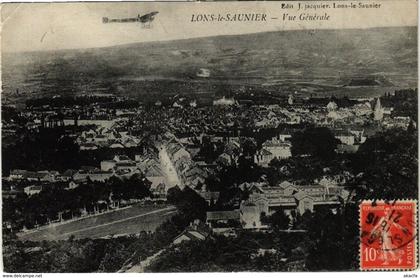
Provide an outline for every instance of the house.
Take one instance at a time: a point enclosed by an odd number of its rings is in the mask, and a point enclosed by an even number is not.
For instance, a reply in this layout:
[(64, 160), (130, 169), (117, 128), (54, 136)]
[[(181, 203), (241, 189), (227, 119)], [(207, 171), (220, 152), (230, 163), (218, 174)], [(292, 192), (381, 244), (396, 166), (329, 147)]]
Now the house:
[(305, 192), (301, 191), (299, 191), (293, 195), (297, 202), (297, 210), (301, 215), (307, 211), (311, 211), (312, 212), (314, 208), (314, 199)]
[(224, 95), (221, 99), (213, 100), (213, 105), (216, 106), (225, 106), (234, 105), (236, 102), (234, 98), (226, 98)]
[(250, 183), (246, 182), (239, 185), (239, 188), (243, 191), (247, 191), (251, 194), (254, 193), (261, 194), (263, 193), (262, 186), (266, 185), (263, 183), (256, 182), (252, 182)]
[(114, 175), (112, 171), (93, 171), (88, 174), (88, 176), (91, 181), (95, 181), (104, 182), (109, 179)]
[(119, 148), (124, 148), (125, 146), (120, 143), (111, 143), (113, 144), (109, 145), (109, 148), (114, 148), (112, 149)]
[(326, 107), (329, 112), (337, 110), (338, 107), (336, 103), (332, 101), (330, 101), (327, 105)]
[[(268, 255), (273, 255), (278, 253), (278, 251), (277, 250), (273, 248), (267, 249), (259, 248), (256, 253), (251, 254), (251, 258), (254, 259), (258, 257), (262, 257)], [(284, 258), (283, 261), (285, 260)]]
[(274, 157), (272, 153), (266, 149), (263, 148), (255, 153), (254, 158), (254, 163), (261, 166), (267, 166), (269, 163)]
[(206, 192), (199, 192), (199, 195), (204, 199), (205, 199), (209, 206), (210, 205), (213, 203), (216, 203), (219, 198), (220, 194), (220, 192), (210, 192), (204, 191)]
[(133, 138), (126, 138), (123, 143), (124, 147), (127, 148), (139, 146), (138, 145), (139, 142)]
[(278, 185), (283, 190), (283, 194), (289, 196), (293, 194), (294, 192), (298, 190), (296, 186), (295, 186), (291, 183), (288, 181), (284, 181)]
[(167, 189), (165, 184), (163, 183), (159, 183), (158, 185), (151, 189), (152, 192), (155, 198), (161, 199), (165, 199), (166, 201), (166, 195)]
[(239, 225), (240, 223), (240, 214), (239, 210), (232, 210), (230, 211), (208, 211), (206, 215), (206, 223), (212, 228), (222, 228), (235, 227)]
[(124, 155), (115, 155), (113, 159), (114, 161), (119, 162), (132, 162), (132, 161), (128, 156)]
[(226, 153), (222, 153), (216, 160), (217, 163), (222, 166), (227, 166), (232, 165), (232, 159), (230, 155)]
[(38, 186), (32, 185), (34, 186), (28, 186), (24, 188), (24, 193), (29, 196), (36, 194), (39, 194), (42, 190), (43, 189), (42, 186)]
[(253, 202), (249, 201), (250, 200), (244, 201), (242, 202), (240, 206), (240, 221), (243, 229), (251, 229), (260, 228), (264, 227), (261, 222), (261, 214), (263, 213), (267, 214), (268, 209), (266, 205), (267, 204), (267, 200), (262, 200), (260, 199)]
[(360, 146), (361, 145), (352, 145), (342, 144), (338, 144), (337, 147), (336, 152), (341, 154), (346, 153), (356, 153), (358, 150)]
[(115, 171), (123, 170), (127, 170), (131, 172), (137, 171), (137, 167), (136, 162), (133, 161), (128, 157), (124, 155), (115, 155), (112, 161), (102, 161), (101, 164), (101, 170), (106, 171), (108, 171), (112, 169)]
[(40, 171), (36, 172), (40, 175), (42, 175), (39, 179), (40, 181), (51, 182), (55, 182), (56, 180), (56, 176), (60, 175), (58, 171), (49, 171), (45, 170), (44, 171)]
[[(255, 186), (249, 189), (250, 196), (248, 200), (250, 203), (246, 204), (242, 204), (243, 212), (249, 213), (242, 217), (246, 220), (247, 227), (249, 227), (249, 223), (255, 222), (257, 227), (258, 222), (256, 216), (258, 213), (263, 212), (269, 215), (278, 210), (283, 210), (286, 214), (290, 214), (293, 210), (302, 215), (307, 210), (313, 211), (314, 207), (319, 206), (327, 206), (331, 208), (335, 208), (341, 204), (340, 199), (344, 199), (348, 196), (348, 192), (341, 186), (315, 184), (311, 185), (295, 185), (287, 181), (283, 181), (279, 186)], [(252, 205), (256, 205), (253, 209)]]
[(93, 138), (93, 142), (97, 144), (104, 143), (105, 143), (109, 140), (108, 139), (105, 135), (100, 134), (98, 135), (97, 136)]
[(106, 161), (102, 161), (100, 162), (101, 170), (104, 171), (108, 171), (113, 170), (116, 165), (117, 162), (114, 160), (104, 160)]
[(37, 181), (46, 180), (48, 178), (48, 174), (45, 173), (33, 172), (28, 171), (25, 175), (24, 178), (29, 181)]
[(15, 169), (10, 172), (9, 179), (12, 180), (16, 180), (23, 179), (26, 175), (29, 172), (26, 170)]
[(350, 145), (354, 145), (355, 143), (355, 137), (352, 133), (344, 131), (338, 131), (336, 132), (335, 133), (335, 138), (339, 140), (343, 144)]
[(145, 176), (148, 180), (152, 182), (151, 188), (154, 188), (161, 183), (165, 183), (166, 182), (166, 178), (165, 175), (162, 170), (160, 164), (158, 164), (152, 163), (154, 164), (146, 165), (142, 165), (147, 167), (142, 170)]
[(126, 170), (135, 171), (137, 168), (137, 166), (135, 162), (117, 162), (115, 166), (115, 169), (118, 170)]
[(91, 143), (83, 143), (79, 145), (80, 150), (95, 150), (99, 148), (95, 145), (96, 144)]
[(282, 142), (290, 141), (291, 138), (294, 131), (292, 130), (284, 130), (276, 136), (271, 139), (274, 140), (278, 140)]
[(200, 231), (189, 230), (185, 230), (173, 240), (173, 244), (179, 244), (185, 241), (198, 240), (205, 240), (207, 236), (206, 234), (200, 232)]
[(61, 174), (56, 176), (56, 180), (59, 181), (64, 181), (66, 182), (71, 180), (73, 176), (73, 175), (78, 171), (69, 169), (67, 170)]
[(290, 142), (287, 142), (276, 139), (272, 139), (267, 141), (262, 144), (263, 149), (265, 149), (269, 151), (273, 156), (273, 158), (281, 159), (285, 159), (290, 157), (292, 156), (291, 151), (291, 147), (292, 147)]
[(191, 156), (189, 152), (187, 151), (182, 147), (181, 147), (176, 150), (176, 151), (172, 153), (172, 160), (176, 162), (177, 161), (181, 158), (184, 157), (188, 159), (191, 159)]
[(179, 104), (179, 103), (175, 101), (172, 106), (174, 108), (183, 108), (182, 104)]
[(79, 183), (77, 183), (74, 181), (70, 181), (68, 185), (65, 189), (66, 190), (72, 190), (78, 187), (79, 185)]
[(173, 240), (173, 244), (176, 245), (186, 241), (196, 240), (200, 240), (200, 241), (204, 240), (210, 236), (210, 230), (202, 223), (198, 220), (194, 220), (184, 231)]

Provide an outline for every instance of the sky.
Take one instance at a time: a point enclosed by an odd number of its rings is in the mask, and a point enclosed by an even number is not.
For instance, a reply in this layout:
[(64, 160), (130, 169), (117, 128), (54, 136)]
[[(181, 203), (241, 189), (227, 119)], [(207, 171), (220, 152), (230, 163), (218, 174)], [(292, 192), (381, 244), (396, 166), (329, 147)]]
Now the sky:
[[(193, 38), (220, 35), (229, 35), (293, 29), (309, 29), (362, 28), (392, 26), (417, 26), (417, 2), (413, 0), (381, 1), (381, 9), (329, 9), (330, 20), (313, 22), (303, 21), (282, 21), (283, 13), (298, 14), (297, 8), (286, 10), (280, 7), (281, 2), (155, 2), (61, 3), (36, 3), (4, 4), (1, 11), (2, 25), (1, 42), (2, 52), (13, 52), (103, 47), (130, 43)], [(221, 13), (266, 13), (268, 18), (268, 22), (191, 22), (192, 14), (217, 14)], [(143, 14), (159, 10), (151, 29), (143, 29), (139, 23), (102, 24), (102, 17), (116, 18), (135, 17), (139, 14)], [(309, 12), (323, 14), (321, 10), (314, 11)], [(368, 3), (374, 1), (364, 1)]]

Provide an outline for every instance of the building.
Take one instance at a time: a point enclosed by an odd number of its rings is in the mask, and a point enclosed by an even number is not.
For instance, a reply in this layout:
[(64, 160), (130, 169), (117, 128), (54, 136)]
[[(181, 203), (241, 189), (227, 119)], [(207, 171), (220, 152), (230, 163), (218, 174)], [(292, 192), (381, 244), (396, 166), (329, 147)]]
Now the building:
[(42, 190), (42, 186), (38, 186), (32, 185), (34, 186), (28, 186), (24, 188), (24, 193), (29, 196), (36, 194), (39, 194)]
[(360, 145), (352, 145), (342, 144), (338, 144), (337, 147), (336, 152), (341, 154), (348, 153), (356, 153), (358, 150)]
[(154, 166), (152, 167), (147, 168), (144, 174), (147, 179), (152, 182), (152, 183), (151, 187), (153, 188), (161, 183), (165, 183), (166, 181), (166, 180), (165, 176), (160, 168), (161, 167)]
[(355, 143), (355, 135), (350, 132), (344, 131), (336, 131), (335, 134), (335, 138), (339, 140), (340, 140), (341, 143), (347, 145), (354, 145)]
[(294, 101), (293, 95), (291, 94), (289, 94), (288, 99), (288, 103), (289, 105), (293, 105)]
[(234, 98), (227, 98), (223, 96), (221, 99), (213, 100), (213, 105), (216, 106), (225, 106), (234, 105), (236, 102)]
[[(163, 183), (161, 183), (159, 184), (153, 188), (151, 188), (151, 191), (156, 199), (166, 200), (166, 196), (167, 190), (166, 185)], [(153, 185), (153, 182), (152, 183)]]
[(104, 171), (109, 171), (114, 170), (114, 169), (116, 165), (116, 161), (114, 160), (104, 160), (106, 161), (101, 161), (100, 166), (101, 166), (101, 170)]
[(210, 228), (228, 228), (240, 226), (240, 214), (239, 210), (233, 210), (229, 211), (208, 211), (206, 215), (206, 220), (207, 226), (208, 224)]
[(267, 149), (263, 148), (263, 149), (257, 151), (254, 156), (254, 163), (261, 166), (267, 166), (272, 159), (274, 158), (273, 154), (269, 151)]
[(384, 116), (384, 110), (381, 105), (380, 98), (378, 98), (376, 104), (375, 103), (374, 114), (374, 120), (377, 121), (382, 121)]
[(24, 179), (24, 178), (28, 172), (29, 171), (25, 170), (16, 169), (11, 171), (9, 176), (9, 180), (17, 180)]
[(114, 173), (110, 171), (93, 171), (88, 174), (89, 179), (92, 181), (104, 182), (109, 179), (114, 175)]
[(326, 107), (329, 112), (337, 110), (338, 107), (336, 103), (332, 101), (330, 101), (327, 105)]
[(210, 205), (216, 203), (219, 198), (220, 194), (220, 192), (211, 192), (206, 191), (202, 192), (197, 193), (204, 199), (205, 199), (209, 206)]
[(255, 184), (248, 189), (250, 193), (249, 202), (257, 206), (256, 213), (264, 212), (266, 215), (270, 215), (276, 211), (281, 210), (288, 214), (294, 211), (302, 215), (306, 210), (313, 211), (316, 206), (326, 206), (334, 208), (340, 205), (341, 203), (340, 199), (344, 199), (348, 196), (348, 192), (342, 186), (334, 185), (322, 185), (318, 184), (308, 185), (295, 185), (286, 181), (277, 186), (266, 186), (263, 184)]
[(193, 220), (195, 221), (189, 224), (191, 225), (188, 227), (179, 235), (173, 240), (173, 244), (176, 245), (186, 241), (199, 240), (201, 241), (204, 240), (210, 236), (210, 232), (209, 228), (204, 225), (201, 221), (197, 220)]
[(291, 147), (292, 147), (290, 142), (282, 141), (275, 138), (272, 139), (267, 141), (262, 144), (263, 149), (267, 150), (268, 151), (272, 154), (273, 158), (281, 159), (285, 159), (291, 157), (292, 155), (291, 151)]
[(266, 227), (261, 223), (261, 214), (266, 212), (267, 210), (266, 205), (267, 201), (265, 200), (259, 199), (261, 200), (254, 200), (254, 202), (248, 201), (243, 201), (240, 206), (240, 221), (243, 229), (255, 229), (262, 228)]

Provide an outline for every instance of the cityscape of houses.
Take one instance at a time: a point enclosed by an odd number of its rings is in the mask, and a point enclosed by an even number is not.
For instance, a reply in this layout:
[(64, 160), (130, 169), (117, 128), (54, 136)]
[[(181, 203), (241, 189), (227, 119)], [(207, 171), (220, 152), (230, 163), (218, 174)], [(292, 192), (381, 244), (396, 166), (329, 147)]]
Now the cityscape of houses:
[[(383, 129), (398, 128), (407, 129), (413, 122), (409, 117), (394, 115), (393, 107), (382, 106), (380, 98), (370, 99), (352, 99), (348, 105), (340, 106), (332, 99), (300, 99), (290, 94), (285, 99), (284, 105), (272, 104), (268, 105), (254, 104), (250, 101), (243, 104), (233, 98), (216, 98), (210, 106), (197, 106), (196, 99), (178, 98), (165, 107), (158, 101), (147, 112), (141, 104), (132, 108), (104, 109), (99, 101), (87, 106), (57, 107), (47, 105), (26, 107), (19, 115), (27, 120), (25, 127), (28, 132), (36, 132), (40, 129), (78, 127), (77, 131), (68, 134), (78, 146), (80, 152), (98, 152), (109, 149), (113, 155), (95, 165), (83, 166), (79, 169), (68, 169), (62, 172), (51, 170), (30, 171), (25, 169), (13, 169), (3, 178), (9, 181), (27, 181), (27, 186), (19, 189), (11, 188), (7, 196), (13, 196), (13, 190), (21, 190), (30, 197), (48, 189), (48, 183), (65, 182), (69, 191), (88, 181), (106, 182), (113, 177), (125, 179), (139, 173), (150, 182), (150, 189), (155, 199), (165, 201), (168, 190), (174, 187), (194, 189), (210, 206), (218, 202), (220, 192), (211, 190), (206, 183), (207, 179), (225, 167), (236, 166), (241, 155), (259, 167), (267, 168), (275, 160), (287, 160), (293, 156), (292, 135), (309, 125), (328, 127), (337, 141), (336, 153), (355, 153), (368, 137)], [(293, 227), (294, 215), (313, 210), (321, 206), (334, 210), (349, 199), (349, 193), (344, 187), (347, 177), (344, 172), (339, 176), (326, 176), (321, 180), (315, 180), (310, 184), (303, 184), (293, 180), (280, 181), (273, 185), (265, 181), (237, 184), (238, 188), (250, 194), (247, 199), (238, 200), (231, 210), (208, 210), (206, 224), (213, 231), (228, 234), (235, 228), (250, 229), (263, 229), (268, 227), (260, 220), (262, 215), (270, 215), (279, 210), (284, 212), (290, 219), (290, 227)], [(206, 234), (195, 234), (191, 226), (176, 241), (193, 237), (206, 238)], [(3, 127), (9, 134), (13, 134), (16, 123), (3, 121)], [(250, 143), (256, 148), (252, 154), (245, 153), (245, 145)], [(260, 137), (256, 135), (266, 130), (272, 131), (270, 136)], [(112, 100), (127, 101), (113, 96), (101, 96)], [(121, 154), (127, 150), (135, 149), (137, 153)], [(204, 150), (213, 155), (206, 154)]]

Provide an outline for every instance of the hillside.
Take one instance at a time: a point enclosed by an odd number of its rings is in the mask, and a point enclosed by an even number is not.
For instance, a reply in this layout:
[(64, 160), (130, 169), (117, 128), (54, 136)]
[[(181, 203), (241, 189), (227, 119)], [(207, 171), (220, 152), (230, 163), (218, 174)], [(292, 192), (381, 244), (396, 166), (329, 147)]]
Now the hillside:
[[(110, 92), (143, 96), (153, 94), (188, 92), (207, 92), (216, 90), (221, 85), (280, 85), (291, 80), (303, 82), (317, 82), (332, 85), (345, 85), (350, 83), (352, 79), (370, 76), (378, 76), (387, 82), (374, 82), (375, 85), (392, 84), (399, 86), (407, 86), (415, 84), (417, 73), (417, 34), (415, 26), (414, 27), (385, 28), (346, 30), (286, 31), (230, 36), (211, 37), (174, 41), (132, 44), (105, 48), (7, 54), (3, 58), (3, 88), (6, 96), (11, 97), (10, 92), (19, 99), (33, 96), (32, 91), (38, 95)], [(16, 96), (15, 89), (19, 89), (20, 93)]]

